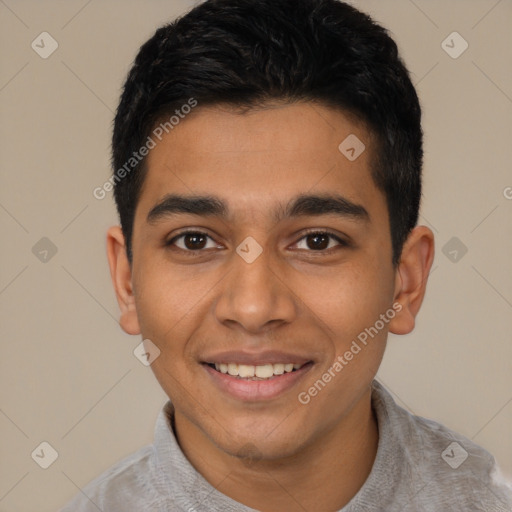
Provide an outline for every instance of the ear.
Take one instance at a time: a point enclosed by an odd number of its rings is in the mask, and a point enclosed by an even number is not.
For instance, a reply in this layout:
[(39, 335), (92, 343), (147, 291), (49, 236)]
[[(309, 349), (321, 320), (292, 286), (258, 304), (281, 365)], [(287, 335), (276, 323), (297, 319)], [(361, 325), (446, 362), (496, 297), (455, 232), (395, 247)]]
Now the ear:
[(133, 292), (131, 267), (126, 252), (125, 240), (120, 226), (114, 226), (109, 229), (107, 233), (107, 254), (109, 263), (112, 282), (116, 293), (118, 303), (121, 311), (120, 322), (121, 328), (127, 333), (133, 335), (141, 334), (136, 310), (135, 299)]
[(398, 267), (396, 271), (395, 290), (395, 302), (400, 303), (401, 308), (390, 322), (389, 331), (395, 334), (409, 334), (415, 327), (415, 318), (419, 311), (424, 297), (428, 278), (434, 257), (434, 236), (431, 230), (425, 226), (418, 226), (411, 231), (404, 245)]

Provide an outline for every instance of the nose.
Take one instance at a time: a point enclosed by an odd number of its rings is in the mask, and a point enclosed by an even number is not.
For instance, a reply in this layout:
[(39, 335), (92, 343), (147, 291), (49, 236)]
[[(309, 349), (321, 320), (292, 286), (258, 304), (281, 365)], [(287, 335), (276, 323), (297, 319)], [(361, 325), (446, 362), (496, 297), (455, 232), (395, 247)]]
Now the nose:
[(215, 304), (215, 314), (218, 321), (233, 328), (238, 328), (252, 334), (257, 334), (276, 327), (293, 321), (297, 313), (297, 305), (292, 291), (286, 283), (284, 274), (265, 248), (261, 255), (255, 260), (249, 263), (237, 254), (233, 253), (230, 271), (222, 281), (221, 293)]

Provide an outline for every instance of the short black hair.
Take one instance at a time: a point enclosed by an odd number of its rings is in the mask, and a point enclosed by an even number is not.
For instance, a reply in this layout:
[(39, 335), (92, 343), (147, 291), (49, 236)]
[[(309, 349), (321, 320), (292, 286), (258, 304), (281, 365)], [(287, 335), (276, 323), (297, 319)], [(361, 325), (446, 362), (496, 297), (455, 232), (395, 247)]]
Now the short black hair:
[[(389, 214), (394, 264), (398, 264), (404, 242), (418, 220), (421, 192), (422, 146), (421, 109), (415, 89), (393, 39), (370, 16), (339, 0), (207, 0), (173, 22), (163, 26), (141, 47), (125, 83), (115, 118), (112, 142), (112, 162), (114, 173), (114, 195), (126, 243), (128, 259), (132, 261), (132, 235), (135, 212), (146, 172), (144, 157), (134, 162), (132, 157), (144, 144), (158, 123), (192, 100), (201, 107), (224, 104), (247, 110), (264, 106), (275, 101), (293, 102), (311, 101), (354, 115), (368, 128), (376, 141), (371, 168), (372, 177), (376, 185), (385, 195)], [(127, 169), (126, 162), (133, 160), (132, 169)], [(124, 166), (125, 172), (116, 174)]]

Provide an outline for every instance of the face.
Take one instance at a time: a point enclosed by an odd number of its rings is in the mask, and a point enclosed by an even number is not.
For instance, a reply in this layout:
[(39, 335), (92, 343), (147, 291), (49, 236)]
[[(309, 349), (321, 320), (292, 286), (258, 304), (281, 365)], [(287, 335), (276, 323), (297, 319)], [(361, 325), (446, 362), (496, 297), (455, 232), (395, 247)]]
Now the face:
[[(306, 103), (239, 114), (226, 108), (197, 109), (157, 145), (147, 157), (148, 170), (136, 212), (133, 235), (133, 260), (130, 277), (134, 305), (123, 313), (122, 324), (130, 334), (140, 333), (161, 351), (151, 368), (175, 406), (176, 420), (203, 436), (224, 452), (234, 455), (247, 446), (256, 447), (261, 457), (274, 458), (295, 454), (347, 419), (367, 395), (383, 355), (388, 331), (394, 324), (392, 306), (397, 297), (398, 272), (392, 266), (391, 238), (385, 195), (375, 187), (370, 174), (370, 159), (373, 149), (372, 137), (362, 126), (338, 111)], [(366, 149), (353, 161), (337, 148), (351, 133), (364, 143)]]

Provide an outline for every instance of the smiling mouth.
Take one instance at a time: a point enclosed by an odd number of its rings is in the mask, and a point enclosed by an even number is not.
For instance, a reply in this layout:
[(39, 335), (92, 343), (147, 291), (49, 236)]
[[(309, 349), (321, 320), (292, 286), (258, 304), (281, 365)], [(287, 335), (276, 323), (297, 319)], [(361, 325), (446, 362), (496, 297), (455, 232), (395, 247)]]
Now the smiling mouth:
[(251, 380), (255, 381), (270, 380), (283, 375), (286, 374), (295, 372), (313, 363), (310, 361), (304, 364), (282, 363), (256, 365), (252, 365), (233, 363), (205, 363), (206, 365), (220, 373), (228, 375), (236, 379), (243, 380)]

